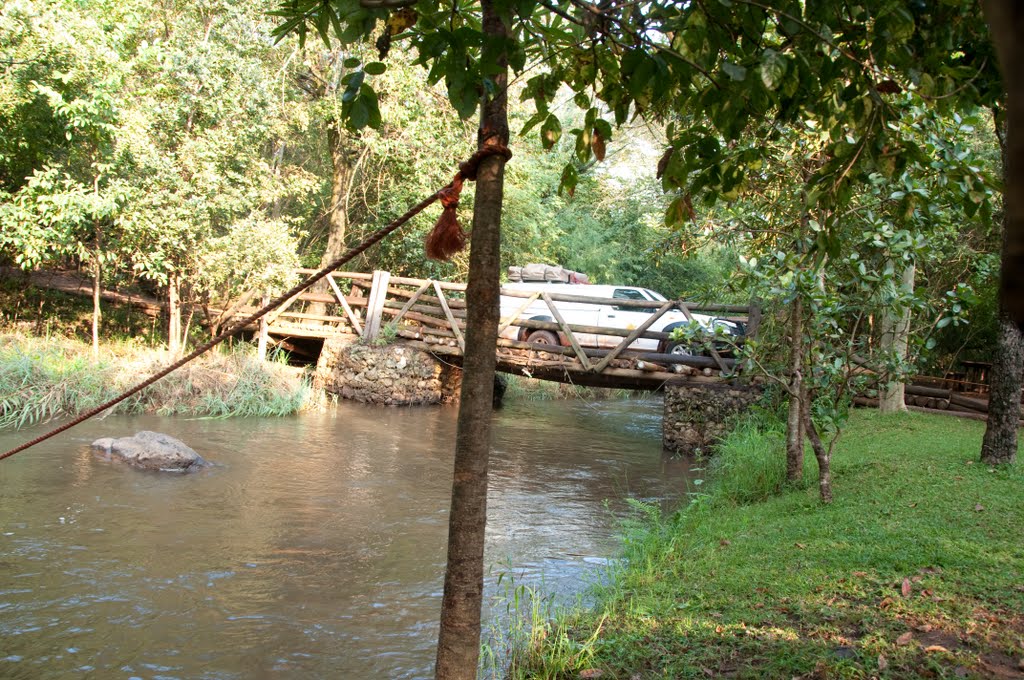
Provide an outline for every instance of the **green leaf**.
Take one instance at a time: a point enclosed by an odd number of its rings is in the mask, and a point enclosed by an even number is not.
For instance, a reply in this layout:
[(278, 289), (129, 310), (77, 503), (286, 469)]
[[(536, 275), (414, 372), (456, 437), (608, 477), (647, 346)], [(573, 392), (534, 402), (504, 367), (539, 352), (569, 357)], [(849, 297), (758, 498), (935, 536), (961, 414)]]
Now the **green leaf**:
[(373, 76), (377, 76), (382, 74), (386, 71), (387, 67), (385, 63), (379, 62), (373, 62), (366, 64), (363, 70), (368, 74)]
[(565, 191), (570, 198), (573, 196), (579, 179), (578, 172), (574, 165), (570, 162), (565, 167), (562, 174), (558, 191), (560, 195)]
[(762, 82), (767, 89), (772, 90), (777, 89), (782, 82), (787, 70), (787, 63), (785, 58), (773, 49), (767, 49), (763, 52), (760, 67), (760, 74)]
[(742, 81), (746, 78), (747, 70), (745, 67), (726, 60), (722, 62), (722, 71), (733, 80), (738, 82)]
[(549, 114), (541, 129), (541, 140), (543, 147), (547, 150), (552, 149), (559, 140), (562, 133), (562, 128), (559, 119), (553, 114)]

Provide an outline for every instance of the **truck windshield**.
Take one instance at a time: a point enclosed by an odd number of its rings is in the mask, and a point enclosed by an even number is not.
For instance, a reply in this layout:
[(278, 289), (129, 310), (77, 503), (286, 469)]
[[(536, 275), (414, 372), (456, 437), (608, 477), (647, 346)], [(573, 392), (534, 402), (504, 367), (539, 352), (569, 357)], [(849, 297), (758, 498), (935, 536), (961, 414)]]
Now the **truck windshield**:
[(643, 289), (644, 293), (648, 295), (650, 299), (658, 301), (666, 301), (667, 299), (661, 294), (651, 290), (647, 289)]

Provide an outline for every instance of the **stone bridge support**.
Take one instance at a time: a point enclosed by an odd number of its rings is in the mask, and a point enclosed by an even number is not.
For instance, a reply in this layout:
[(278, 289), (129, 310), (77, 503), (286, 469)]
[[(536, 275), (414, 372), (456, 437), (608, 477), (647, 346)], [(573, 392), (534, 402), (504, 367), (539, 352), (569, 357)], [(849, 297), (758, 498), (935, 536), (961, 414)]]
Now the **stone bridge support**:
[(326, 340), (314, 375), (314, 386), (345, 399), (384, 405), (409, 405), (446, 403), (458, 400), (462, 372), (460, 368), (439, 361), (429, 353), (398, 344), (379, 346), (360, 343), (356, 336), (349, 338), (334, 338)]
[(664, 390), (663, 445), (668, 450), (689, 455), (710, 453), (710, 447), (724, 436), (730, 422), (734, 417), (748, 409), (761, 398), (763, 391), (760, 387), (747, 384), (734, 383), (695, 383), (687, 385), (666, 385)]

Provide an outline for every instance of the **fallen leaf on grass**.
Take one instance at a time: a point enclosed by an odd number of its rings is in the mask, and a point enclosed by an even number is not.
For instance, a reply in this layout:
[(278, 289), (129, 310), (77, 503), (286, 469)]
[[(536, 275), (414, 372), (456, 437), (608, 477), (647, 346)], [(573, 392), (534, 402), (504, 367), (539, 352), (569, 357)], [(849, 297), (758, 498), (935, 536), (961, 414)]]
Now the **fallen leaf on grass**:
[(979, 504), (977, 504), (974, 509), (977, 512), (981, 512), (985, 509), (983, 505)]
[(901, 589), (902, 594), (904, 598), (909, 598), (911, 594), (912, 590), (911, 583), (908, 578), (904, 578)]
[(727, 546), (731, 545), (731, 541), (727, 539), (721, 539), (720, 541), (720, 545), (724, 547)]
[(885, 671), (888, 667), (888, 662), (885, 656), (880, 654), (877, 659), (878, 671)]
[(931, 645), (926, 647), (924, 651), (927, 652), (934, 652), (949, 653), (949, 650), (943, 646), (939, 645)]
[(892, 606), (894, 602), (891, 597), (885, 597), (878, 605), (880, 609), (886, 609)]
[(915, 629), (920, 632), (925, 632), (923, 633), (931, 632), (934, 628), (929, 624), (921, 624), (923, 625), (916, 626)]
[(603, 675), (603, 671), (599, 669), (587, 669), (579, 672), (579, 678), (584, 679), (592, 679), (601, 677)]
[(700, 668), (704, 674), (709, 677), (714, 677), (714, 673), (711, 669), (704, 667)]
[(918, 583), (924, 578), (920, 575), (913, 575), (915, 576), (911, 577), (911, 582), (914, 583)]
[(795, 545), (797, 548), (802, 550), (806, 548), (806, 545), (798, 542), (799, 543), (795, 543)]
[(853, 576), (858, 578), (862, 578), (867, 576), (867, 572), (861, 571), (855, 571), (851, 573)]
[(910, 643), (913, 639), (913, 632), (907, 632), (897, 637), (896, 644), (899, 646), (905, 646)]

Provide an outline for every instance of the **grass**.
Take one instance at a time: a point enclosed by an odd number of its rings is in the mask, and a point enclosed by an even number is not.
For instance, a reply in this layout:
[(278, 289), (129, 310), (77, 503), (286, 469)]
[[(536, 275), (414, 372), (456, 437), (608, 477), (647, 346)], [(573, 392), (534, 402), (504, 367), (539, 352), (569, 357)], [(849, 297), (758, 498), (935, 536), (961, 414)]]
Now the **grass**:
[[(0, 429), (19, 428), (58, 418), (72, 416), (97, 406), (165, 366), (170, 360), (163, 352), (126, 343), (109, 343), (103, 346), (102, 359), (93, 361), (89, 344), (64, 338), (39, 338), (16, 335), (0, 335)], [(259, 363), (251, 347), (243, 345), (233, 350), (211, 352), (115, 407), (117, 413), (151, 413), (217, 417), (240, 416), (277, 416), (293, 413), (305, 407), (313, 396), (307, 380), (285, 365), (283, 361)]]
[[(826, 508), (818, 503), (814, 482), (775, 495), (782, 473), (783, 451), (777, 430), (741, 426), (723, 446), (707, 491), (685, 510), (667, 517), (643, 505), (640, 519), (627, 529), (622, 565), (599, 596), (597, 608), (564, 615), (555, 625), (580, 644), (589, 641), (587, 655), (576, 662), (555, 645), (538, 644), (509, 671), (514, 678), (819, 678), (1022, 677), (1024, 652), (1024, 472), (1020, 467), (995, 470), (977, 463), (983, 423), (919, 414), (888, 416), (859, 410), (853, 417), (833, 462), (835, 502)], [(764, 469), (771, 459), (779, 470)]]

